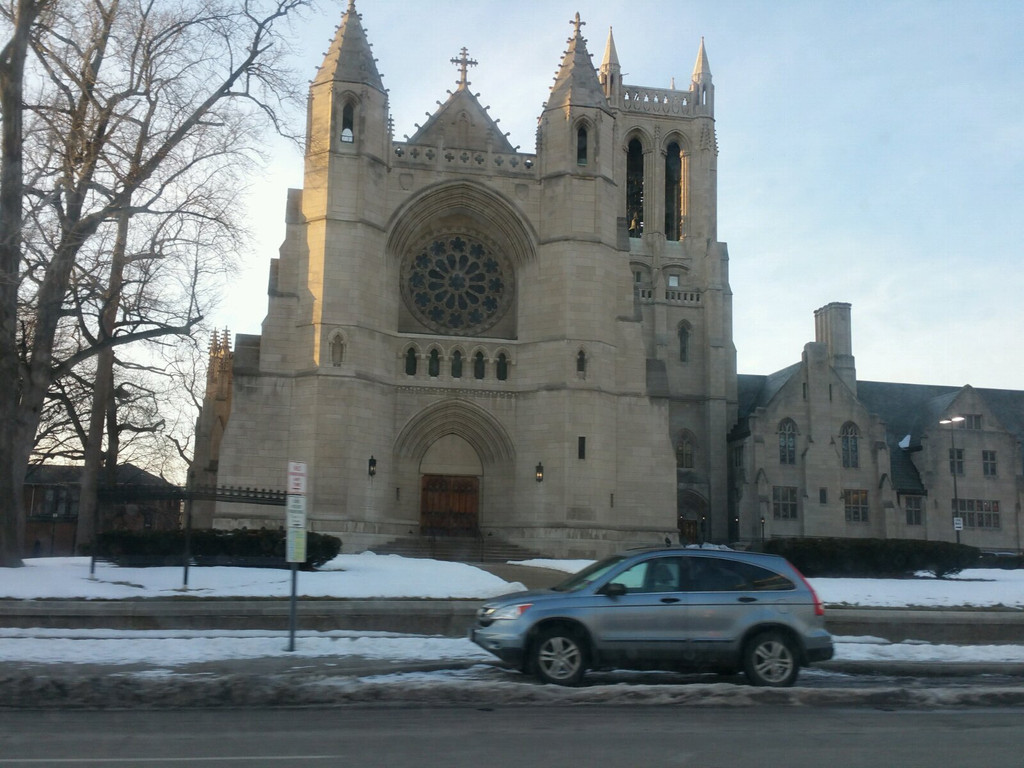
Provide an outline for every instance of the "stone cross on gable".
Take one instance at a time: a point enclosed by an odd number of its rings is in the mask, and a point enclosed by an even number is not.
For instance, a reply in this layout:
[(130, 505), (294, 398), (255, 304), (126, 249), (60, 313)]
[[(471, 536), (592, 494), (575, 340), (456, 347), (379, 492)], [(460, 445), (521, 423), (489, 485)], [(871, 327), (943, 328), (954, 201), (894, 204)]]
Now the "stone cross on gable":
[(574, 19), (569, 22), (574, 25), (574, 32), (575, 36), (580, 36), (581, 32), (581, 27), (587, 23), (583, 21), (582, 22), (579, 12), (577, 12)]
[(478, 65), (478, 62), (468, 57), (468, 51), (466, 47), (462, 47), (459, 57), (450, 59), (450, 62), (459, 67), (460, 71), (460, 79), (458, 83), (460, 89), (470, 84), (467, 78), (468, 67)]

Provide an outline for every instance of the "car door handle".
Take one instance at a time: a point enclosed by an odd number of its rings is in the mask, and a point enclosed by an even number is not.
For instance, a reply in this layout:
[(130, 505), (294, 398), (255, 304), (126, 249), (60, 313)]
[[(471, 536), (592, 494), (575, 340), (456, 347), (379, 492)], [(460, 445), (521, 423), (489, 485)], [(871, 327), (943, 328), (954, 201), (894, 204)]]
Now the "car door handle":
[(661, 603), (669, 604), (676, 603), (680, 602), (679, 598), (669, 597), (665, 597), (660, 599)]
[(756, 602), (757, 598), (749, 596), (743, 596), (738, 598), (738, 601), (744, 603), (749, 603)]

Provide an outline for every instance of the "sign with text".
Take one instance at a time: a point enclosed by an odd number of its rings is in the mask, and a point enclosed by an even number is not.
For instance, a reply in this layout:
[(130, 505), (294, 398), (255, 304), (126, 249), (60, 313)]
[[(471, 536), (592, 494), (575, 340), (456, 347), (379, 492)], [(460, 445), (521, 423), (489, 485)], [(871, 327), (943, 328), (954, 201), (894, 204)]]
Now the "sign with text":
[(964, 528), (964, 522), (962, 517), (953, 517), (953, 526), (955, 531), (962, 531)]
[(288, 462), (287, 487), (287, 494), (303, 495), (306, 493), (307, 477), (307, 465), (303, 462)]
[(288, 472), (286, 514), (286, 561), (290, 563), (298, 563), (305, 562), (307, 558), (306, 535), (307, 520), (306, 511), (307, 467), (304, 462), (288, 461)]

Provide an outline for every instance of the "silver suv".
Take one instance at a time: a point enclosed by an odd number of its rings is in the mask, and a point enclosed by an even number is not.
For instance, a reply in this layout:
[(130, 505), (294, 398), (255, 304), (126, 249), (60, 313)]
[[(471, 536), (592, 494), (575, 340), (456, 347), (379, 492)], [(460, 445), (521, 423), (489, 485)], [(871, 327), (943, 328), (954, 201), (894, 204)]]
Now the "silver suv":
[(578, 685), (587, 669), (606, 668), (733, 672), (742, 671), (753, 686), (792, 686), (801, 666), (833, 657), (832, 639), (824, 627), (824, 607), (804, 577), (783, 557), (745, 552), (688, 548), (665, 548), (655, 550), (629, 551), (600, 560), (551, 589), (515, 593), (487, 601), (478, 611), (469, 639), (502, 660), (551, 684)]

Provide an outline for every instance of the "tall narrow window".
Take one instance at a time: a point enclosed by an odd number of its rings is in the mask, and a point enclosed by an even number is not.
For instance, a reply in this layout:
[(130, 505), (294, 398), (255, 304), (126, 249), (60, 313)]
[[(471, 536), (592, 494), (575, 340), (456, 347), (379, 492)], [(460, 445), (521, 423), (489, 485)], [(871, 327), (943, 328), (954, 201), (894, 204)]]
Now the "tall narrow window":
[(785, 419), (780, 423), (778, 431), (779, 455), (780, 464), (789, 465), (795, 465), (796, 461), (796, 424), (790, 419)]
[(577, 355), (576, 364), (576, 372), (579, 374), (585, 374), (587, 365), (586, 353), (582, 350), (580, 350)]
[(452, 378), (461, 378), (462, 374), (463, 358), (461, 351), (457, 350), (453, 353), (451, 364), (451, 374)]
[(949, 464), (951, 474), (963, 476), (964, 472), (964, 452), (962, 448), (951, 449), (949, 451)]
[(407, 350), (405, 357), (405, 373), (411, 376), (415, 375), (417, 371), (417, 358), (415, 349), (411, 348)]
[(918, 526), (922, 525), (923, 496), (905, 496), (905, 506), (906, 524), (909, 526)]
[(586, 436), (578, 436), (578, 459), (585, 460), (586, 456)]
[(428, 363), (428, 374), (432, 377), (438, 377), (440, 368), (440, 357), (437, 349), (432, 349), (429, 356)]
[(332, 365), (336, 367), (342, 364), (344, 357), (344, 344), (341, 336), (335, 335), (331, 341), (330, 348), (331, 359)]
[(987, 450), (982, 451), (983, 474), (987, 477), (995, 477), (997, 474), (997, 460), (995, 451)]
[(679, 352), (679, 358), (681, 362), (688, 362), (689, 358), (689, 347), (690, 333), (689, 328), (685, 325), (681, 325), (678, 330)]
[(682, 163), (680, 146), (675, 142), (668, 144), (665, 162), (665, 236), (668, 241), (678, 241), (681, 237), (682, 193)]
[(485, 359), (482, 352), (477, 352), (474, 357), (474, 378), (480, 380), (484, 378), (485, 374)]
[(858, 428), (853, 423), (848, 423), (843, 425), (840, 432), (842, 455), (842, 466), (845, 468), (859, 468), (859, 463), (858, 442), (859, 432)]
[(630, 237), (640, 238), (643, 232), (644, 212), (644, 154), (641, 142), (636, 138), (629, 142), (627, 150), (626, 185), (626, 219), (628, 223)]
[(496, 373), (498, 380), (505, 381), (508, 377), (508, 359), (505, 353), (500, 353), (497, 358)]
[(687, 432), (680, 435), (677, 441), (676, 450), (677, 468), (684, 469), (693, 469), (695, 465), (694, 450), (694, 444), (692, 436)]
[(342, 111), (342, 123), (340, 137), (341, 142), (346, 143), (352, 143), (354, 140), (354, 110), (353, 106), (351, 102), (346, 103)]
[(587, 165), (588, 161), (588, 133), (586, 127), (582, 126), (577, 130), (577, 164), (581, 166)]

